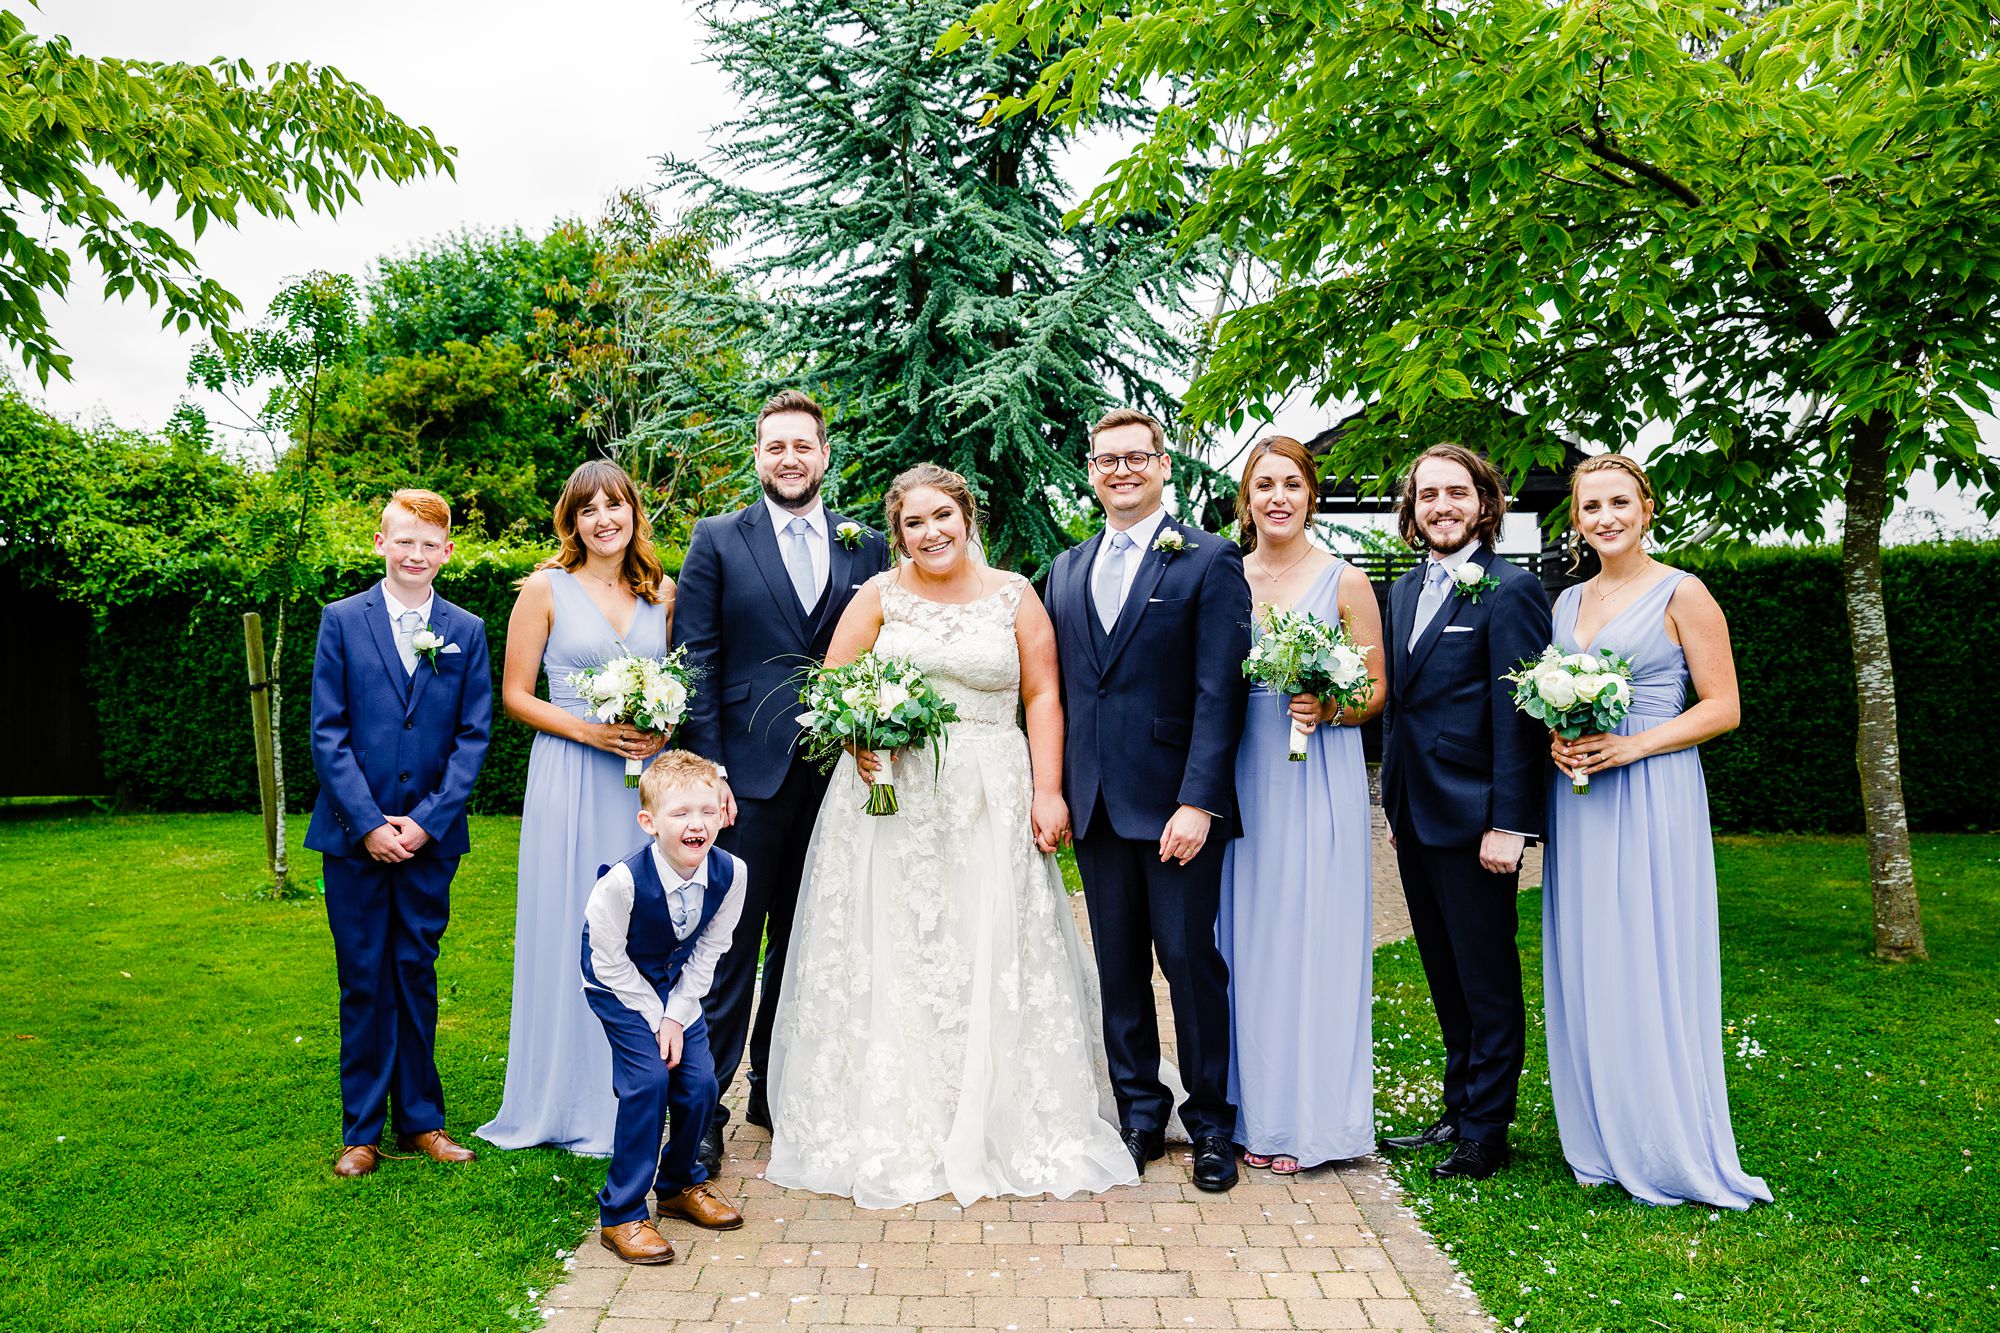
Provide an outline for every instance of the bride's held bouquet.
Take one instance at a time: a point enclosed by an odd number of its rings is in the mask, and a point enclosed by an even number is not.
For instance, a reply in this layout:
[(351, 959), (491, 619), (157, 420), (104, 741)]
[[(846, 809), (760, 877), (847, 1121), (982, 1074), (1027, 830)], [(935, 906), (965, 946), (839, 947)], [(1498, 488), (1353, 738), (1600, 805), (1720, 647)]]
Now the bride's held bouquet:
[[(685, 661), (685, 646), (662, 658), (642, 658), (627, 653), (569, 676), (569, 684), (591, 708), (591, 716), (600, 722), (624, 724), (665, 734), (681, 723), (694, 690), (694, 669)], [(644, 762), (638, 758), (625, 759), (625, 787), (637, 787)]]
[(821, 666), (809, 672), (800, 697), (807, 711), (798, 716), (803, 754), (824, 770), (830, 769), (846, 749), (873, 751), (879, 774), (870, 786), (865, 809), (869, 815), (893, 815), (899, 807), (893, 785), (888, 779), (889, 752), (899, 748), (929, 746), (938, 762), (949, 724), (957, 720), (956, 705), (940, 696), (918, 668), (908, 660), (869, 652), (840, 667)]
[[(1242, 665), (1244, 676), (1285, 696), (1306, 693), (1335, 702), (1341, 710), (1366, 708), (1374, 688), (1365, 650), (1355, 644), (1344, 624), (1331, 624), (1311, 614), (1284, 610), (1266, 604), (1257, 614), (1262, 633)], [(1291, 729), (1288, 759), (1298, 763), (1306, 759), (1308, 734), (1294, 723)]]
[[(1587, 734), (1609, 732), (1625, 719), (1631, 702), (1631, 663), (1607, 650), (1566, 655), (1558, 645), (1550, 645), (1538, 658), (1522, 660), (1517, 670), (1503, 677), (1514, 683), (1516, 708), (1541, 722), (1564, 739), (1573, 741)], [(1572, 788), (1576, 794), (1588, 793), (1588, 773), (1573, 775)]]

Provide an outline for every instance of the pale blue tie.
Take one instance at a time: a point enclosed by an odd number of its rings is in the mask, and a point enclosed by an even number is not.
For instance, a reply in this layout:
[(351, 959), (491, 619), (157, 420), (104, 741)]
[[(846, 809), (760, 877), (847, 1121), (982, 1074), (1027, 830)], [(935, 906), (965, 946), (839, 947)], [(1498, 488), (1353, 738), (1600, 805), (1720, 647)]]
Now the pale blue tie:
[(1413, 630), (1406, 648), (1413, 649), (1444, 602), (1450, 577), (1449, 573), (1441, 561), (1431, 561), (1425, 577), (1424, 585), (1417, 605)]
[(694, 907), (692, 901), (692, 890), (696, 887), (691, 880), (677, 884), (667, 892), (667, 896), (672, 926), (678, 939), (686, 939), (692, 928), (694, 917)]
[(1127, 553), (1135, 544), (1127, 532), (1119, 531), (1110, 537), (1110, 553), (1100, 564), (1094, 579), (1093, 590), (1094, 602), (1101, 625), (1106, 634), (1110, 633), (1117, 619), (1121, 608)]
[(421, 617), (417, 611), (405, 610), (397, 617), (398, 650), (407, 674), (414, 674), (416, 658), (413, 642), (414, 635), (421, 625)]
[(785, 528), (786, 546), (784, 557), (786, 566), (802, 609), (810, 611), (818, 600), (812, 557), (808, 542), (811, 525), (803, 518), (794, 518)]

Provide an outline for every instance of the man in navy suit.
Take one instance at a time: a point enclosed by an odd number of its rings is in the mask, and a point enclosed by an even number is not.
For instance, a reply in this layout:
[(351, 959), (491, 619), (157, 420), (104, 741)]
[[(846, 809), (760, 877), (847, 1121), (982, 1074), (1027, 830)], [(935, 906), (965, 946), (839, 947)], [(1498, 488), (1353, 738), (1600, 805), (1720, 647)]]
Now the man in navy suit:
[(1515, 902), (1525, 841), (1542, 834), (1547, 781), (1547, 729), (1514, 708), (1512, 686), (1500, 677), (1551, 643), (1551, 606), (1539, 581), (1494, 553), (1507, 501), (1500, 475), (1486, 460), (1457, 444), (1439, 444), (1421, 455), (1405, 480), (1400, 505), (1401, 535), (1429, 557), (1396, 581), (1390, 595), (1389, 694), (1384, 716), (1382, 799), (1416, 938), (1446, 1047), (1443, 1113), (1417, 1133), (1383, 1140), (1392, 1149), (1453, 1145), (1433, 1176), (1484, 1179), (1505, 1165), (1526, 1041)]
[[(703, 674), (674, 743), (720, 766), (726, 830), (717, 844), (757, 866), (741, 916), (704, 1005), (718, 1086), (726, 1094), (748, 1046), (749, 1123), (771, 1129), (764, 1077), (800, 882), (813, 825), (829, 779), (796, 753), (799, 676), (805, 668), (824, 659), (835, 626), (860, 585), (888, 566), (888, 546), (875, 531), (826, 508), (819, 495), (830, 456), (823, 411), (805, 392), (787, 391), (770, 398), (758, 415), (754, 464), (764, 495), (742, 511), (701, 519), (694, 528), (677, 586), (673, 638)], [(727, 1109), (719, 1104), (700, 1154), (712, 1173), (718, 1169)], [(764, 987), (751, 1012), (762, 946)]]
[(1195, 1148), (1194, 1183), (1213, 1192), (1234, 1185), (1236, 1112), (1229, 1099), (1230, 1021), (1227, 966), (1215, 942), (1224, 842), (1238, 833), (1233, 774), (1248, 689), (1240, 668), (1249, 648), (1250, 596), (1235, 543), (1178, 523), (1161, 506), (1169, 462), (1162, 425), (1142, 412), (1119, 408), (1092, 429), (1088, 466), (1106, 517), (1106, 531), (1057, 557), (1047, 581), (1047, 606), (1057, 632), (1066, 723), (1064, 781), (1102, 987), (1105, 1036), (1121, 1131), (1138, 1169), (1162, 1155), (1172, 1100), (1160, 1076), (1160, 1045), (1151, 980), (1154, 950), (1168, 982), (1187, 1097), (1180, 1113)]
[(305, 846), (324, 854), (325, 895), (341, 990), (341, 1074), (344, 1146), (334, 1168), (340, 1176), (366, 1176), (378, 1167), (385, 1118), (392, 1105), (399, 1147), (447, 1163), (474, 1157), (445, 1133), (442, 1089), (434, 1058), (438, 1011), (435, 963), (449, 914), (449, 887), (459, 859), (469, 848), (465, 808), (488, 745), (491, 723), (491, 679), (484, 625), (478, 618), (435, 595), (432, 582), (452, 552), (449, 506), (430, 491), (398, 490), (387, 505), (373, 546), (385, 561), (385, 579), (369, 590), (326, 607), (322, 617), (313, 669), (312, 752), (320, 787)]

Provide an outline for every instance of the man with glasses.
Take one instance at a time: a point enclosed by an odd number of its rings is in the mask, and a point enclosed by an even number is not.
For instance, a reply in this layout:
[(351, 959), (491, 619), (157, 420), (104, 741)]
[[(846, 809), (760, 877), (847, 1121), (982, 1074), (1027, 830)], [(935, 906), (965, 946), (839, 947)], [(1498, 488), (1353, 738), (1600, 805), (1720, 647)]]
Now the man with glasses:
[[(701, 675), (674, 743), (719, 765), (725, 830), (717, 843), (752, 866), (744, 908), (704, 1003), (718, 1087), (726, 1094), (748, 1046), (748, 1121), (769, 1132), (771, 1124), (763, 1078), (807, 847), (828, 780), (796, 750), (797, 674), (805, 663), (822, 661), (842, 612), (864, 581), (888, 567), (888, 549), (881, 535), (826, 508), (819, 493), (831, 456), (821, 407), (802, 391), (785, 391), (768, 400), (757, 417), (754, 465), (764, 495), (741, 511), (699, 520), (693, 531), (677, 587), (672, 637)], [(711, 1174), (717, 1173), (728, 1110), (719, 1106), (700, 1154)], [(765, 985), (752, 1013), (761, 946)]]
[(1230, 1024), (1227, 967), (1215, 943), (1223, 844), (1240, 831), (1234, 804), (1234, 764), (1248, 689), (1240, 668), (1249, 648), (1250, 595), (1235, 543), (1177, 522), (1161, 506), (1170, 464), (1161, 423), (1143, 412), (1119, 408), (1092, 428), (1088, 457), (1092, 485), (1107, 515), (1105, 532), (1058, 556), (1048, 579), (1047, 605), (1057, 632), (1066, 719), (1064, 780), (1102, 987), (1105, 1038), (1123, 1138), (1138, 1168), (1161, 1156), (1172, 1103), (1160, 1073), (1160, 1043), (1151, 982), (1154, 951), (1168, 982), (1187, 1097), (1180, 1112), (1194, 1147), (1194, 1180), (1203, 1190), (1227, 1190), (1238, 1179), (1233, 1144), (1237, 1113), (1228, 1098)]

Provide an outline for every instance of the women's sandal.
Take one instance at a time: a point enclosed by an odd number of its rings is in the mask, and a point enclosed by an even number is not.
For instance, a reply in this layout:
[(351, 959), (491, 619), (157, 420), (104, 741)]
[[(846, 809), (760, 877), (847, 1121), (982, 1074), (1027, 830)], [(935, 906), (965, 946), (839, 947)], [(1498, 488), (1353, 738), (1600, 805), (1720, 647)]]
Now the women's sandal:
[(1296, 1158), (1280, 1155), (1267, 1160), (1271, 1171), (1278, 1175), (1296, 1175), (1302, 1170), (1301, 1165)]
[(1246, 1152), (1243, 1157), (1243, 1161), (1247, 1166), (1258, 1169), (1270, 1169), (1275, 1159), (1271, 1157), (1253, 1153)]

